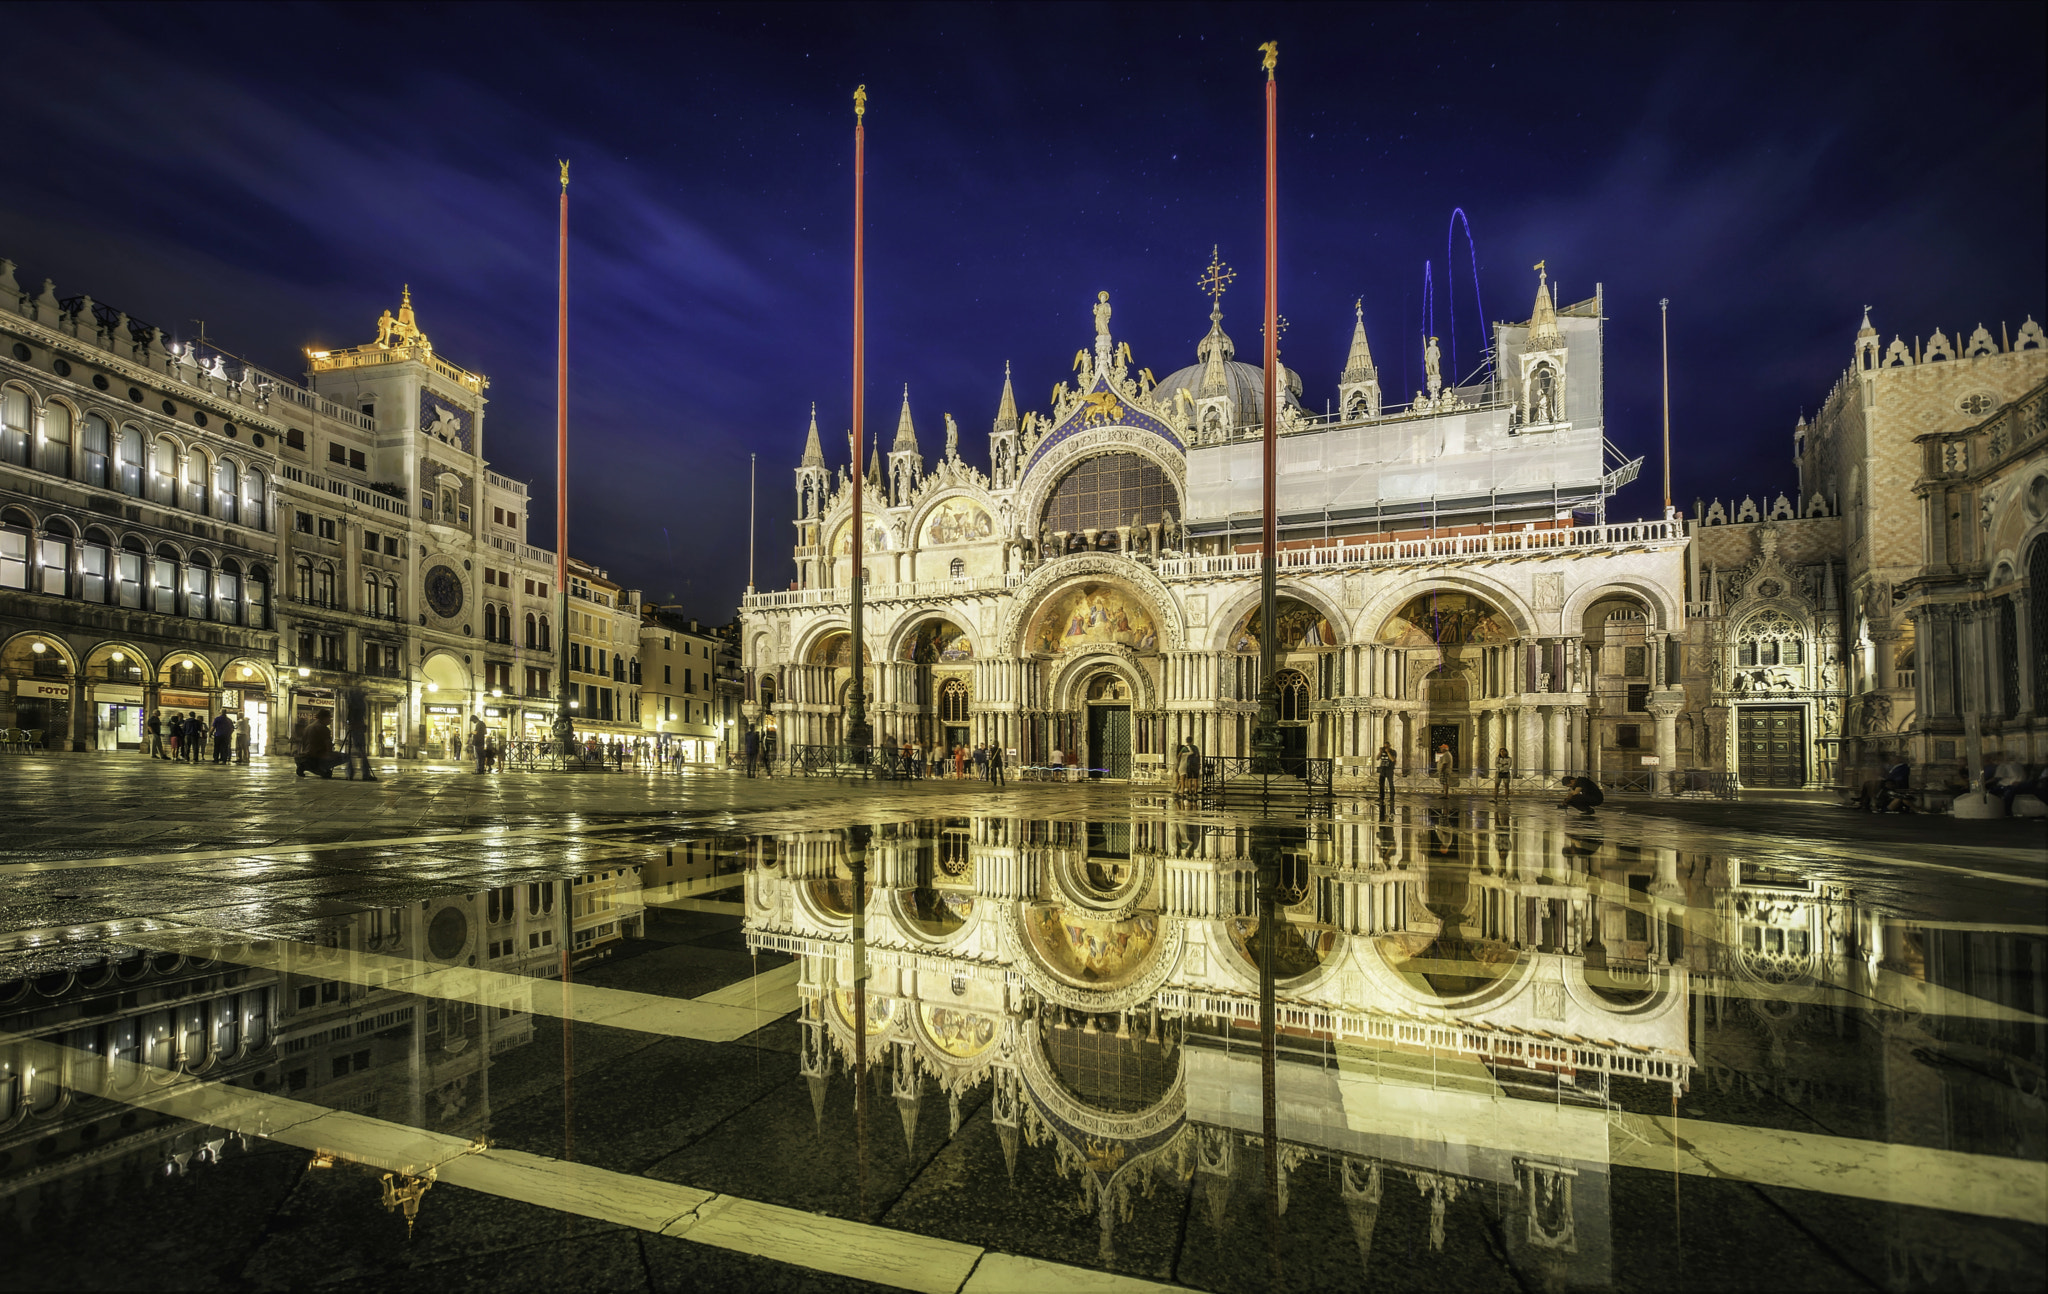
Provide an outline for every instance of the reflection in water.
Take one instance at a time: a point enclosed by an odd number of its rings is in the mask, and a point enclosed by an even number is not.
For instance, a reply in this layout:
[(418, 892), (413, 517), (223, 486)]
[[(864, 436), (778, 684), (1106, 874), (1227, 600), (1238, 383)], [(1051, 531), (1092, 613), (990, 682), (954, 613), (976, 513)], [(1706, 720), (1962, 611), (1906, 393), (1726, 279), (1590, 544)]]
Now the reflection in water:
[[(1527, 1285), (1598, 1287), (1623, 1279), (1628, 1229), (1687, 1244), (1678, 1213), (1623, 1215), (1679, 1193), (1622, 1189), (1625, 1173), (1669, 1172), (1679, 1156), (1655, 1122), (1685, 1105), (1684, 1143), (1711, 1147), (1717, 1129), (1758, 1127), (2040, 1163), (2048, 1154), (2043, 1124), (2043, 940), (1885, 918), (1840, 884), (1776, 867), (1489, 817), (1481, 810), (1265, 829), (1175, 818), (1074, 823), (984, 816), (734, 839), (721, 848), (736, 874), (678, 848), (652, 864), (354, 914), (313, 939), (215, 943), (184, 932), (61, 968), (20, 956), (27, 973), (0, 981), (0, 1198), (23, 1233), (111, 1183), (179, 1182), (242, 1156), (277, 1131), (274, 1097), (438, 1134), (446, 1156), (496, 1137), (506, 1061), (547, 1075), (553, 1048), (534, 1045), (567, 948), (593, 956), (637, 936), (641, 899), (685, 898), (738, 877), (747, 945), (796, 958), (799, 1161), (851, 1149), (860, 1217), (897, 1199), (904, 1156), (934, 1153), (922, 1105), (943, 1098), (950, 1136), (971, 1116), (1000, 1148), (1002, 1166), (979, 1178), (970, 1157), (947, 1163), (978, 1194), (1055, 1189), (1085, 1217), (1093, 1250), (1067, 1260), (1128, 1266), (1148, 1200), (1188, 1201), (1190, 1234), (1228, 1238), (1258, 1259), (1242, 1284), (1309, 1283), (1334, 1244), (1362, 1282), (1389, 1264), (1501, 1249)], [(1987, 1249), (1984, 1219), (1884, 1203), (1865, 1191), (1866, 1229), (1894, 1288), (1995, 1285), (2040, 1272), (2025, 1246)], [(429, 1159), (391, 1169), (390, 1207), (435, 1216)], [(1863, 1189), (1804, 1168), (1780, 1146), (1768, 1170), (1815, 1197)], [(488, 972), (446, 996), (416, 996), (393, 985), (419, 968)], [(161, 1098), (179, 1079), (214, 1098), (200, 1117)], [(357, 1145), (325, 1144), (327, 1163), (368, 1162)], [(613, 1114), (585, 1106), (591, 1130)]]

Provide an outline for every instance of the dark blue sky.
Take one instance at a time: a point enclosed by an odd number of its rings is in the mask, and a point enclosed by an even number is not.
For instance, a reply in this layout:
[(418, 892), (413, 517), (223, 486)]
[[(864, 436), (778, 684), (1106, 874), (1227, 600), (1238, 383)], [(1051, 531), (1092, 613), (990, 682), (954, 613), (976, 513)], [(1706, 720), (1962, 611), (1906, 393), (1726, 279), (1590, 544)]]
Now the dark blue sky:
[[(1572, 299), (1608, 290), (1608, 437), (1652, 464), (1614, 504), (1615, 516), (1656, 514), (1657, 298), (1670, 297), (1677, 497), (1791, 489), (1790, 429), (1845, 366), (1864, 304), (1887, 340), (2047, 313), (2043, 6), (1625, 7), (1388, 6), (490, 7), (350, 5), (10, 9), (9, 183), (0, 192), (0, 247), (27, 284), (46, 278), (166, 326), (199, 317), (228, 348), (293, 374), (303, 346), (361, 344), (406, 281), (439, 352), (492, 378), (487, 448), (495, 466), (552, 499), (555, 165), (572, 157), (572, 549), (658, 599), (722, 620), (744, 584), (747, 453), (761, 454), (760, 586), (787, 583), (791, 475), (813, 399), (836, 464), (849, 414), (851, 88), (870, 88), (868, 424), (887, 444), (906, 380), (929, 461), (953, 412), (968, 456), (982, 462), (1005, 359), (1014, 361), (1021, 403), (1038, 408), (1089, 335), (1093, 292), (1112, 291), (1116, 332), (1156, 374), (1191, 363), (1207, 310), (1193, 284), (1214, 243), (1241, 272), (1224, 323), (1247, 353), (1258, 349), (1262, 39), (1281, 40), (1282, 313), (1311, 407), (1333, 396), (1359, 295), (1390, 399), (1418, 384), (1423, 265), (1434, 261), (1438, 329), (1469, 369), (1482, 336), (1463, 236), (1445, 270), (1450, 212), (1470, 216), (1486, 318), (1525, 318), (1539, 259)], [(538, 506), (531, 537), (552, 544), (551, 509)]]

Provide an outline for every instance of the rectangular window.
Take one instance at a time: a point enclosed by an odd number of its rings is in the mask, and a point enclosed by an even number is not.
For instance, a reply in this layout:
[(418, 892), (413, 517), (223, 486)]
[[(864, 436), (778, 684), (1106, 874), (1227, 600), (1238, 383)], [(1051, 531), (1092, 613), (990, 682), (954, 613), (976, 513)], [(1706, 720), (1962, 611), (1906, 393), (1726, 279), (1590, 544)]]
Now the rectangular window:
[(62, 538), (46, 537), (39, 541), (40, 588), (44, 594), (63, 597), (67, 589), (69, 560), (68, 545)]
[(516, 528), (518, 524), (518, 514), (509, 510), (506, 514), (506, 519), (505, 523), (508, 527), (512, 527)]
[(504, 513), (502, 508), (493, 506), (493, 518), (494, 524), (504, 525)]
[(109, 432), (106, 422), (97, 415), (88, 415), (85, 419), (81, 441), (83, 480), (90, 486), (105, 488), (108, 484), (109, 448)]
[(101, 544), (87, 543), (82, 547), (80, 555), (80, 570), (81, 580), (80, 597), (87, 602), (102, 603), (107, 602), (107, 583), (110, 553), (108, 548)]
[(303, 451), (306, 447), (305, 435), (302, 429), (292, 428), (286, 431), (286, 443), (287, 447), (297, 450)]
[(665, 664), (663, 666), (663, 684), (672, 684), (672, 666)]
[(1740, 643), (1738, 650), (1738, 665), (1747, 667), (1757, 665), (1757, 644), (1753, 641)]
[(311, 514), (301, 511), (295, 514), (295, 528), (297, 532), (307, 534), (314, 533), (313, 519)]
[(330, 442), (328, 449), (328, 458), (330, 462), (343, 464), (347, 463), (347, 452), (345, 447), (339, 443)]
[(684, 692), (694, 691), (693, 670), (686, 668), (685, 673)]
[(1782, 663), (1789, 665), (1798, 665), (1803, 663), (1803, 645), (1801, 640), (1797, 638), (1790, 638), (1783, 641)]
[(383, 549), (386, 556), (396, 557), (400, 555), (398, 538), (387, 536), (384, 540)]
[(336, 522), (330, 518), (320, 518), (318, 525), (319, 537), (324, 540), (334, 540), (336, 536)]
[(177, 564), (169, 559), (157, 558), (152, 563), (153, 609), (157, 614), (170, 615), (176, 614)]
[(1759, 664), (1767, 666), (1776, 666), (1779, 662), (1779, 645), (1776, 639), (1765, 639), (1759, 643)]
[(0, 531), (0, 587), (23, 589), (28, 588), (28, 559), (29, 539), (26, 533), (9, 529)]
[(117, 557), (119, 605), (127, 608), (140, 609), (143, 604), (143, 553), (123, 551)]
[(365, 529), (362, 538), (362, 547), (365, 552), (374, 554), (380, 551), (380, 538), (377, 533)]
[(1650, 687), (1646, 684), (1629, 684), (1627, 688), (1626, 710), (1633, 713), (1646, 713)]
[(526, 595), (530, 596), (534, 595), (535, 588), (534, 582), (530, 577), (524, 580), (524, 591)]

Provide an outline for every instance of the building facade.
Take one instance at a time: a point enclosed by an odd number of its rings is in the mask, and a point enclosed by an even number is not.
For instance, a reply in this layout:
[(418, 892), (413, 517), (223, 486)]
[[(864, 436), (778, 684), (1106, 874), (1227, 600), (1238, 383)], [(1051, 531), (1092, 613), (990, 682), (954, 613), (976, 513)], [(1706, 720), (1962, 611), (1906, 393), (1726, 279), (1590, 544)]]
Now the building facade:
[(639, 656), (642, 603), (640, 593), (611, 581), (603, 570), (572, 558), (569, 564), (569, 678), (572, 689), (571, 720), (577, 740), (607, 742), (640, 736), (641, 672)]
[[(741, 622), (749, 698), (784, 749), (840, 741), (851, 672), (849, 584), (856, 542), (867, 572), (864, 671), (878, 743), (999, 744), (1024, 764), (1044, 764), (1055, 751), (1102, 777), (1131, 777), (1188, 741), (1210, 755), (1246, 755), (1257, 706), (1259, 473), (1263, 372), (1236, 360), (1217, 297), (1195, 363), (1156, 381), (1113, 336), (1107, 293), (1095, 302), (1096, 334), (1044, 412), (1021, 413), (1007, 372), (990, 434), (990, 474), (963, 463), (950, 414), (943, 453), (927, 468), (906, 391), (894, 441), (860, 484), (828, 468), (814, 416), (797, 475), (796, 588), (747, 596)], [(1413, 770), (1446, 745), (1461, 769), (1486, 764), (1503, 747), (1521, 768), (1560, 774), (1616, 760), (1674, 768), (1686, 594), (1685, 527), (1674, 518), (1607, 525), (1605, 502), (1640, 466), (1609, 461), (1602, 431), (1600, 297), (1559, 308), (1540, 280), (1528, 322), (1496, 326), (1493, 368), (1467, 385), (1447, 379), (1434, 341), (1423, 354), (1426, 385), (1406, 402), (1385, 398), (1360, 313), (1331, 415), (1308, 413), (1296, 374), (1284, 374), (1280, 428), (1279, 713), (1288, 752), (1332, 758), (1360, 777), (1382, 740)], [(852, 489), (865, 490), (866, 535), (851, 536)]]
[(738, 711), (736, 654), (731, 635), (726, 629), (708, 627), (675, 608), (646, 607), (640, 631), (641, 680), (641, 727), (662, 746), (678, 750), (684, 762), (723, 765), (727, 760)]
[(1884, 346), (1866, 314), (1846, 367), (1811, 424), (1802, 419), (1791, 436), (1798, 489), (1702, 506), (1696, 523), (1687, 700), (1680, 741), (1701, 764), (1725, 767), (1750, 786), (1811, 786), (1856, 781), (1904, 758), (1919, 786), (1966, 786), (1971, 770), (2005, 759), (2034, 767), (2048, 761), (2048, 616), (2032, 592), (2048, 557), (2048, 409), (2044, 409), (2048, 340), (2031, 317), (2018, 330), (1977, 328), (1965, 344), (1943, 334)]
[[(483, 439), (489, 381), (437, 354), (405, 292), (364, 346), (309, 350), (303, 386), (239, 358), (204, 337), (192, 344), (87, 296), (59, 297), (52, 283), (27, 292), (0, 260), (0, 726), (34, 732), (47, 748), (118, 751), (145, 745), (147, 714), (233, 714), (248, 726), (252, 754), (284, 753), (298, 721), (334, 710), (338, 690), (359, 685), (369, 694), (372, 753), (390, 757), (451, 757), (467, 743), (476, 717), (505, 742), (548, 738), (559, 704), (560, 601), (554, 552), (527, 544), (528, 487), (490, 469)], [(575, 650), (579, 730), (634, 734), (637, 594), (578, 564)]]

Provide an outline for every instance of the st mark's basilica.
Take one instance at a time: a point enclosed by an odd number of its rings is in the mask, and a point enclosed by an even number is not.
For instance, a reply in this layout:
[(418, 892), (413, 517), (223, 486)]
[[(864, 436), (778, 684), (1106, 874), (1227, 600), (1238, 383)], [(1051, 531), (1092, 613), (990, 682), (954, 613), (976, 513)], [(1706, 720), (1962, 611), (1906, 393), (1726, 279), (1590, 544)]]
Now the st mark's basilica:
[[(1447, 744), (1461, 767), (1489, 766), (1501, 747), (1524, 769), (1582, 768), (1595, 750), (1600, 670), (1632, 670), (1641, 754), (1671, 755), (1680, 695), (1672, 644), (1684, 620), (1686, 532), (1675, 518), (1608, 525), (1605, 501), (1641, 467), (1613, 456), (1603, 435), (1601, 297), (1558, 306), (1541, 271), (1527, 322), (1495, 326), (1492, 368), (1466, 386), (1447, 378), (1433, 340), (1424, 354), (1425, 389), (1384, 393), (1360, 309), (1331, 413), (1309, 412), (1297, 373), (1284, 372), (1279, 448), (1279, 705), (1286, 753), (1332, 759), (1357, 774), (1384, 740), (1414, 769)], [(1247, 755), (1258, 686), (1261, 369), (1238, 360), (1217, 293), (1194, 362), (1156, 380), (1116, 335), (1107, 292), (1094, 303), (1095, 333), (1044, 412), (1022, 412), (1007, 370), (989, 441), (990, 475), (960, 460), (956, 424), (947, 416), (943, 456), (927, 466), (906, 392), (894, 440), (864, 480), (868, 694), (877, 742), (1001, 746), (1023, 765), (1044, 765), (1054, 751), (1098, 777), (1147, 777), (1183, 742), (1211, 755)], [(852, 481), (828, 467), (815, 416), (797, 475), (796, 587), (746, 599), (744, 643), (760, 707), (785, 749), (840, 741), (851, 676)]]

